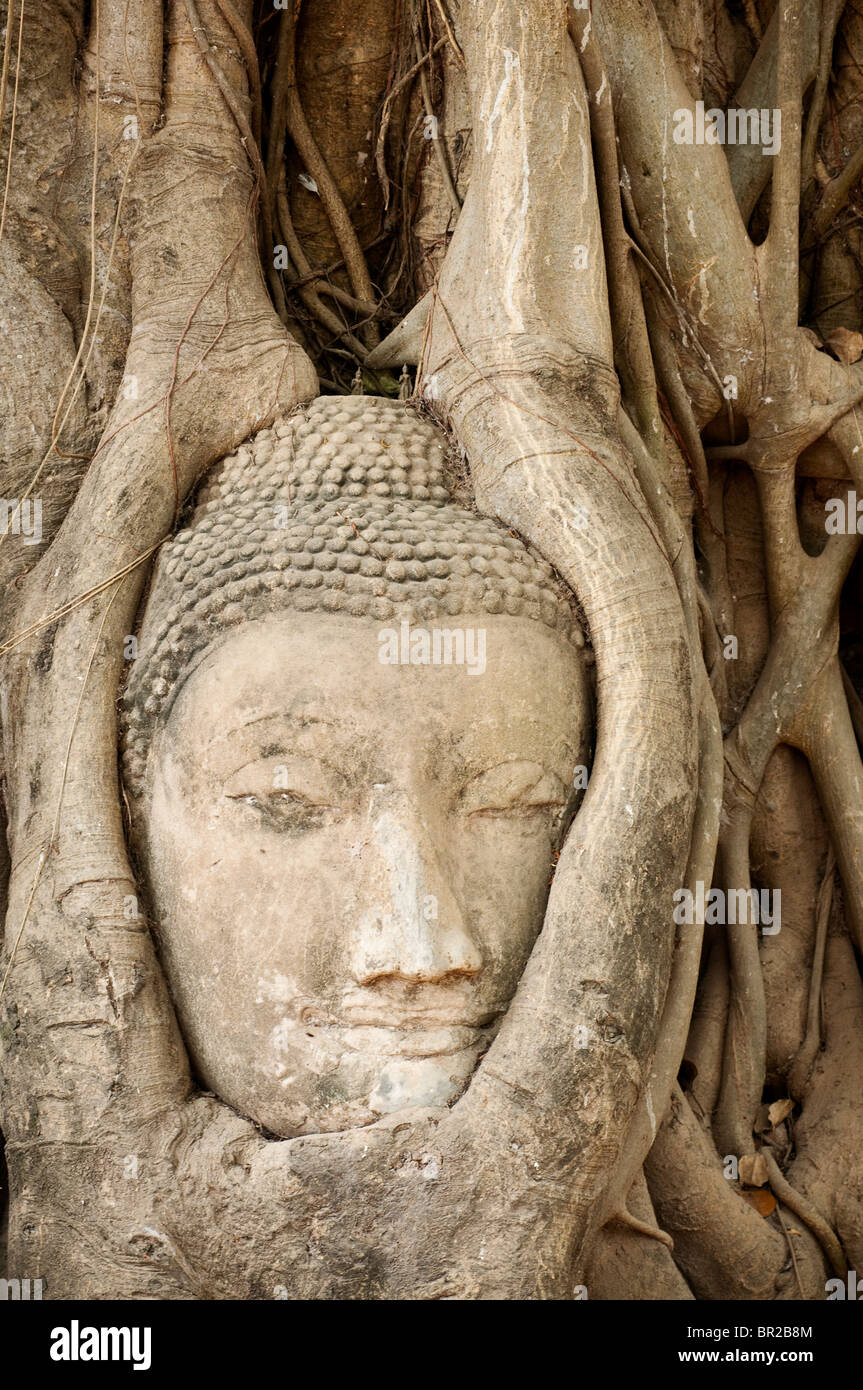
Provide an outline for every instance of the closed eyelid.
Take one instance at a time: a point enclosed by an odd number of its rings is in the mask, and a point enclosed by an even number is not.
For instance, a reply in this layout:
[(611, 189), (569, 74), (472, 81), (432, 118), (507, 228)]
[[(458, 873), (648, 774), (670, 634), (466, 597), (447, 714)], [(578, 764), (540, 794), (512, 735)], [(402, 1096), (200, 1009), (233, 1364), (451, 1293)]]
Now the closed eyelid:
[(540, 764), (524, 761), (515, 761), (497, 766), (477, 775), (459, 794), (460, 809), (468, 811), (484, 809), (483, 803), (501, 808), (533, 805), (564, 804), (568, 798), (568, 789), (559, 776), (552, 770)]
[[(344, 742), (342, 725), (315, 717), (277, 721), (273, 715), (267, 715), (228, 730), (212, 740), (204, 754), (204, 763), (209, 773), (224, 782), (250, 766), (259, 763), (309, 763), (321, 765), (337, 775), (342, 775), (342, 768), (350, 763), (351, 744)], [(339, 762), (331, 761), (334, 751), (338, 752)]]
[(247, 792), (266, 794), (290, 791), (301, 793), (311, 784), (318, 792), (330, 795), (336, 794), (344, 785), (344, 778), (336, 767), (317, 757), (279, 754), (265, 758), (258, 756), (249, 759), (224, 779), (225, 795), (240, 796)]

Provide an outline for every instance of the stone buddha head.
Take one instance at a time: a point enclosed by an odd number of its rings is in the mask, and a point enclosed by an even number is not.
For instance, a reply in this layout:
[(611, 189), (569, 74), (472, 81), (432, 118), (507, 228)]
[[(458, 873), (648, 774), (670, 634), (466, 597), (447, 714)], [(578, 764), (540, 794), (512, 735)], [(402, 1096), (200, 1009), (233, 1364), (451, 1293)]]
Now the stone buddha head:
[(137, 853), (163, 962), (190, 1055), (201, 1081), (230, 1105), (280, 1137), (366, 1125), (394, 1110), (453, 1103), (496, 1034), (542, 924), (556, 854), (575, 809), (574, 770), (588, 762), (593, 710), (583, 638), (572, 598), (548, 565), (506, 529), (461, 505), (443, 433), (403, 403), (370, 397), (320, 398), (221, 461), (207, 478), (189, 524), (160, 553), (141, 623), (138, 653), (125, 696), (123, 768)]

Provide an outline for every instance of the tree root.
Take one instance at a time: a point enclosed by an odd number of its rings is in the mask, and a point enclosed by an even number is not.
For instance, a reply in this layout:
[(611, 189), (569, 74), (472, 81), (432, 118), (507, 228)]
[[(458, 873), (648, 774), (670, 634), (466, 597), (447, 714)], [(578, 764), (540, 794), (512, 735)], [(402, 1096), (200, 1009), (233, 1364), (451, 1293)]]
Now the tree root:
[[(274, 113), (283, 113), (286, 127), (309, 174), (313, 179), (342, 254), (355, 298), (365, 302), (377, 302), (364, 255), (351, 220), (335, 182), (315, 140), (304, 113), (297, 86), (295, 48), (295, 25), (292, 9), (285, 9), (280, 14), (279, 48), (273, 83)], [(279, 136), (280, 125), (276, 123), (271, 138), (268, 160), (271, 197), (275, 198), (274, 171), (281, 147)], [(375, 324), (368, 323), (364, 334), (368, 348), (373, 346), (380, 340)]]
[(658, 1227), (631, 1214), (624, 1206), (616, 1209), (608, 1219), (606, 1225), (619, 1224), (637, 1233), (656, 1240), (671, 1251), (675, 1248), (672, 1237)]
[(787, 1180), (782, 1173), (772, 1151), (765, 1146), (761, 1151), (766, 1160), (770, 1175), (770, 1185), (776, 1197), (805, 1223), (813, 1233), (827, 1256), (835, 1273), (841, 1277), (845, 1276), (848, 1269), (847, 1260), (837, 1237), (826, 1220), (807, 1199), (802, 1196)]

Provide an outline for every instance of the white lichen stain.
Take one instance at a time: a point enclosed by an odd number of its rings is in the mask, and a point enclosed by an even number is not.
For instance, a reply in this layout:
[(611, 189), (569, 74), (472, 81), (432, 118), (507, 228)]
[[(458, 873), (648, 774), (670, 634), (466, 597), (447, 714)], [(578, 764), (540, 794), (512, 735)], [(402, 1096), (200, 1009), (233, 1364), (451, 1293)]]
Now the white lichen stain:
[(525, 95), (519, 55), (505, 47), (505, 76), (499, 89), (489, 121), (486, 149), (490, 151), (492, 147), (492, 128), (502, 109), (504, 101), (511, 86), (516, 86), (518, 102), (518, 127), (514, 142), (521, 145), (521, 199), (516, 211), (517, 223), (514, 236), (510, 239), (511, 249), (507, 258), (508, 268), (502, 296), (505, 307), (512, 321), (513, 332), (524, 332), (524, 327), (517, 296), (526, 283), (525, 268), (522, 262), (522, 251), (527, 233), (527, 220), (530, 203), (530, 169), (526, 136), (527, 128), (524, 105)]
[(257, 984), (257, 990), (256, 1003), (261, 1003), (265, 1000), (270, 1002), (287, 1003), (296, 996), (296, 989), (288, 977), (274, 970), (270, 977), (259, 977)]
[(590, 185), (589, 174), (591, 166), (591, 159), (584, 136), (585, 135), (579, 134), (579, 142), (581, 149), (581, 163), (583, 182), (581, 201), (583, 205), (588, 202), (590, 195)]
[(488, 122), (486, 148), (486, 152), (491, 152), (493, 140), (493, 127), (500, 114), (507, 90), (512, 80), (513, 72), (520, 67), (518, 55), (508, 48), (504, 48), (505, 68), (504, 78), (499, 88)]
[(715, 257), (701, 267), (695, 280), (699, 292), (700, 304), (697, 314), (698, 321), (703, 324), (707, 322), (706, 317), (710, 307), (710, 293), (707, 276), (709, 271), (715, 263)]
[(652, 1102), (652, 1096), (648, 1087), (645, 1098), (647, 1111), (651, 1130), (651, 1138), (655, 1139), (657, 1131), (657, 1124)]

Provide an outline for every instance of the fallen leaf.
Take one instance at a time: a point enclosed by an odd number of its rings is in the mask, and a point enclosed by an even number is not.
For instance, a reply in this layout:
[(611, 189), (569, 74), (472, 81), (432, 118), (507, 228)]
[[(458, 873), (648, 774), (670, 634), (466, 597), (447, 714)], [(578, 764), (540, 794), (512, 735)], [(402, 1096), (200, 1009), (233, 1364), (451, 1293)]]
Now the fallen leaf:
[(762, 1217), (768, 1217), (776, 1208), (776, 1201), (771, 1191), (759, 1190), (752, 1190), (741, 1193), (744, 1198)]
[(740, 1181), (747, 1186), (756, 1188), (764, 1186), (769, 1181), (769, 1174), (766, 1160), (761, 1152), (753, 1154), (741, 1156), (739, 1162), (739, 1173)]
[(850, 365), (858, 361), (863, 355), (863, 336), (860, 332), (842, 327), (838, 327), (830, 332), (826, 337), (826, 344), (834, 353), (841, 363)]
[(793, 1109), (793, 1101), (787, 1097), (773, 1102), (768, 1108), (768, 1115), (771, 1127), (774, 1127), (786, 1119)]

